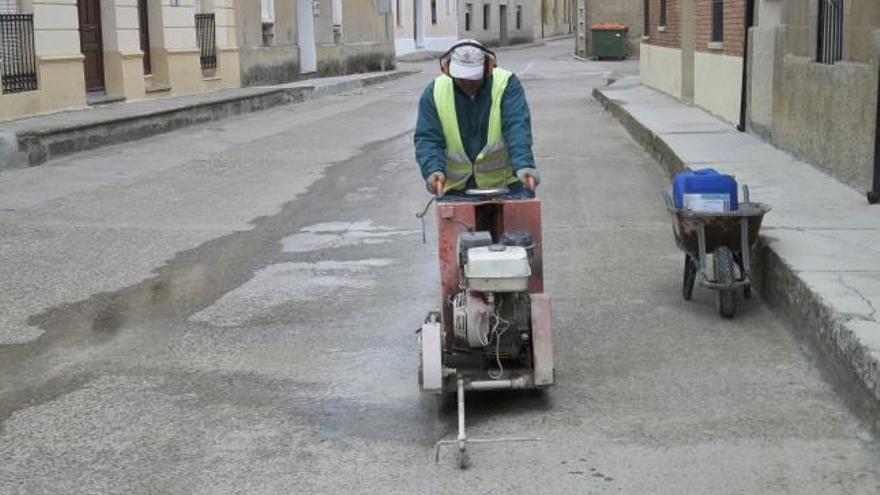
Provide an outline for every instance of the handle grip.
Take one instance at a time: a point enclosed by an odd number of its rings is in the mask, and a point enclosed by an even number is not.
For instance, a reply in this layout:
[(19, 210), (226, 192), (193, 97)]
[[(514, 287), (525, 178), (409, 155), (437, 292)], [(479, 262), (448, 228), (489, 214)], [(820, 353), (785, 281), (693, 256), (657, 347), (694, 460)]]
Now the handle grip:
[(535, 180), (534, 176), (530, 175), (526, 175), (526, 182), (527, 188), (535, 192), (536, 186)]

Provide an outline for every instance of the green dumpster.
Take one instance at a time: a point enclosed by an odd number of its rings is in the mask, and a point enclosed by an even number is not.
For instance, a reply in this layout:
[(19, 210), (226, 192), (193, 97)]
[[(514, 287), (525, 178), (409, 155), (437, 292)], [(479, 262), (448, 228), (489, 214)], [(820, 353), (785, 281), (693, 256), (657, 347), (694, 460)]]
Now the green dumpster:
[(626, 58), (626, 53), (628, 26), (624, 24), (616, 23), (600, 23), (591, 26), (593, 55), (594, 59), (610, 58), (622, 60)]

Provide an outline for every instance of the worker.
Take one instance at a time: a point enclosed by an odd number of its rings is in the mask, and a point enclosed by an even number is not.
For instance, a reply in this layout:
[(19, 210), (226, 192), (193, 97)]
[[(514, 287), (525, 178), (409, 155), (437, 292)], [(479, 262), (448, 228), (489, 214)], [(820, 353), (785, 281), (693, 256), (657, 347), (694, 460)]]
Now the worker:
[(534, 189), (540, 182), (532, 151), (531, 119), (523, 88), (517, 77), (508, 71), (497, 67), (495, 54), (475, 40), (466, 39), (454, 44), (440, 59), (441, 75), (428, 85), (421, 97), (414, 138), (417, 161), (429, 193), (441, 195), (461, 195), (468, 189), (508, 188), (511, 197), (534, 197)]

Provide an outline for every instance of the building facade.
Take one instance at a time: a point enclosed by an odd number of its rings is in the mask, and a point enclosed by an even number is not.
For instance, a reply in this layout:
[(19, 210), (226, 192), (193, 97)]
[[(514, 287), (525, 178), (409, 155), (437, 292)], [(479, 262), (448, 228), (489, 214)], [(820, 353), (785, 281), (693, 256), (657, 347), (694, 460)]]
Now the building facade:
[(749, 131), (763, 136), (774, 144), (814, 163), (847, 184), (864, 191), (878, 188), (873, 178), (878, 156), (878, 104), (880, 53), (880, 3), (875, 0), (805, 0), (797, 2), (785, 2), (778, 0), (757, 0), (755, 7), (755, 26), (750, 30), (748, 120)]
[(576, 54), (585, 57), (593, 57), (593, 51), (590, 27), (596, 24), (611, 23), (620, 23), (628, 26), (626, 56), (635, 58), (640, 56), (640, 46), (643, 36), (645, 23), (643, 6), (646, 0), (576, 0), (577, 23)]
[(2, 80), (0, 99), (0, 120), (20, 116), (117, 100), (133, 100), (207, 91), (239, 85), (238, 47), (236, 41), (236, 18), (233, 0), (2, 0), (0, 16), (0, 76)]
[(558, 36), (573, 33), (576, 26), (576, 4), (577, 0), (534, 0), (534, 18), (535, 22), (534, 35), (536, 39)]
[(531, 0), (487, 0), (481, 1), (459, 0), (458, 32), (460, 38), (473, 38), (489, 46), (504, 46), (514, 44), (531, 42), (536, 38), (535, 29), (536, 3)]
[(644, 0), (643, 5), (644, 19), (643, 40), (640, 46), (640, 73), (644, 84), (695, 104), (731, 123), (738, 123), (741, 107), (743, 64), (743, 49), (745, 38), (745, 0)]
[(445, 51), (458, 40), (458, 28), (459, 4), (458, 0), (393, 0), (392, 6), (395, 29), (395, 49), (397, 54), (401, 55), (419, 50), (440, 51)]
[(237, 41), (241, 49), (241, 77), (243, 85), (273, 84), (291, 81), (303, 77), (336, 75), (368, 71), (389, 69), (393, 66), (394, 50), (394, 31), (391, 0), (238, 0), (238, 13), (240, 24)]

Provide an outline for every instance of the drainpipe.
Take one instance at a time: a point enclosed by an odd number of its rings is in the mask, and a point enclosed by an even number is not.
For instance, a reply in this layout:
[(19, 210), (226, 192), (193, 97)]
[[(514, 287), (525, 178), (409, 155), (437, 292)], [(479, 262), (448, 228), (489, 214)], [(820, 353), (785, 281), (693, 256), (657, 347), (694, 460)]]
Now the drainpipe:
[(741, 89), (741, 98), (740, 119), (739, 123), (736, 127), (739, 132), (746, 132), (747, 106), (748, 105), (747, 98), (748, 94), (747, 87), (748, 82), (749, 46), (749, 31), (754, 23), (754, 16), (755, 0), (746, 0), (745, 7), (745, 29), (743, 47), (743, 63)]
[(875, 119), (876, 123), (875, 128), (875, 151), (874, 160), (873, 183), (872, 188), (867, 194), (867, 199), (870, 205), (877, 204), (880, 200), (880, 80), (878, 80), (878, 98)]

